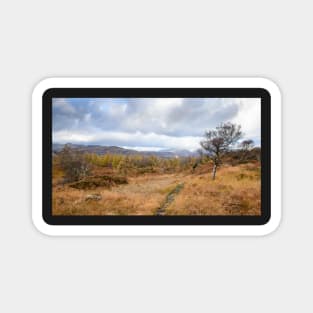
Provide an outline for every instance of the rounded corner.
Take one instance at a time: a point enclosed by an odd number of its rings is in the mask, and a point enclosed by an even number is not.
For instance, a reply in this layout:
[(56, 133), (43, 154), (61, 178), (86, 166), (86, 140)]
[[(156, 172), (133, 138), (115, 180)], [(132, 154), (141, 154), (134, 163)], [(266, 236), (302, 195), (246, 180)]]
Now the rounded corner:
[(276, 95), (274, 96), (279, 96), (280, 99), (282, 94), (282, 93), (278, 83), (275, 81), (269, 78), (265, 77), (262, 77), (258, 78), (260, 85), (261, 88), (268, 92), (271, 96)]
[(33, 215), (32, 218), (32, 223), (35, 229), (40, 233), (47, 236), (52, 236), (53, 234), (49, 230), (51, 226), (51, 224), (50, 224), (45, 220), (43, 216), (42, 217), (38, 217)]
[(57, 80), (57, 78), (44, 78), (37, 82), (33, 88), (32, 94), (33, 98), (38, 96), (40, 97), (44, 96), (45, 93), (51, 89), (56, 86)]
[(276, 232), (279, 228), (280, 227), (282, 218), (281, 219), (281, 214), (278, 215), (274, 217), (270, 217), (266, 223), (260, 226), (263, 228), (263, 232), (259, 235), (263, 236), (267, 236), (272, 234)]

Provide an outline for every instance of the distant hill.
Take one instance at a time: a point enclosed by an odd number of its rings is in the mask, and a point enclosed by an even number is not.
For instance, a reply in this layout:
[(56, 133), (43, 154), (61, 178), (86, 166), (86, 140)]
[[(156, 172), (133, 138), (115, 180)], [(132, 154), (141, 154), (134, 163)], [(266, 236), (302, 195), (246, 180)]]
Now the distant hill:
[[(85, 153), (89, 153), (101, 155), (108, 154), (134, 155), (143, 155), (147, 156), (152, 155), (165, 158), (184, 157), (194, 156), (198, 155), (194, 152), (191, 152), (187, 150), (174, 150), (152, 151), (139, 151), (131, 149), (127, 149), (116, 146), (112, 146), (90, 145), (82, 145), (67, 143), (71, 148), (79, 152)], [(52, 150), (54, 154), (59, 153), (63, 148), (66, 145), (64, 144), (53, 143)]]

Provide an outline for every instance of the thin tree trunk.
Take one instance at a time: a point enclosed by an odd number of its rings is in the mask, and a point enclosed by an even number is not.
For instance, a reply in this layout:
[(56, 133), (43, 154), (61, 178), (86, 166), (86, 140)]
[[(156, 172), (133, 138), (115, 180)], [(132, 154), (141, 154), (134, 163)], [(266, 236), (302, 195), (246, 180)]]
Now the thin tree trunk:
[(215, 180), (216, 173), (217, 167), (217, 166), (218, 165), (214, 164), (212, 172), (212, 180)]

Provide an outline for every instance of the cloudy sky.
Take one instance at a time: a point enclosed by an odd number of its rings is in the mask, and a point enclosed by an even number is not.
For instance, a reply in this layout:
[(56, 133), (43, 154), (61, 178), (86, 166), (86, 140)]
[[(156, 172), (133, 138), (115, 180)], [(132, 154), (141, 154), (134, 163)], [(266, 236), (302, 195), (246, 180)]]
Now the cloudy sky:
[(253, 139), (256, 145), (260, 145), (261, 100), (257, 98), (244, 99), (226, 98), (123, 98), (53, 98), (52, 106), (53, 138), (53, 143), (65, 143), (111, 145), (140, 150), (153, 150), (157, 151), (161, 150), (186, 149), (192, 151), (196, 150), (200, 147), (199, 143), (203, 138), (204, 131), (214, 128), (222, 122), (231, 122), (241, 124), (245, 139)]

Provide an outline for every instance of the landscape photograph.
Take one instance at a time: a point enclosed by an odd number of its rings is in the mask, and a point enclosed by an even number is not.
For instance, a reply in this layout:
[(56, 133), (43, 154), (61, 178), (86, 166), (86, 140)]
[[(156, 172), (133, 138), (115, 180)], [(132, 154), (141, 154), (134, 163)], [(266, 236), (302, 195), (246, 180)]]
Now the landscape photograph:
[(215, 216), (238, 215), (261, 216), (261, 98), (52, 98), (52, 216), (103, 216), (107, 215), (172, 216), (208, 215)]

